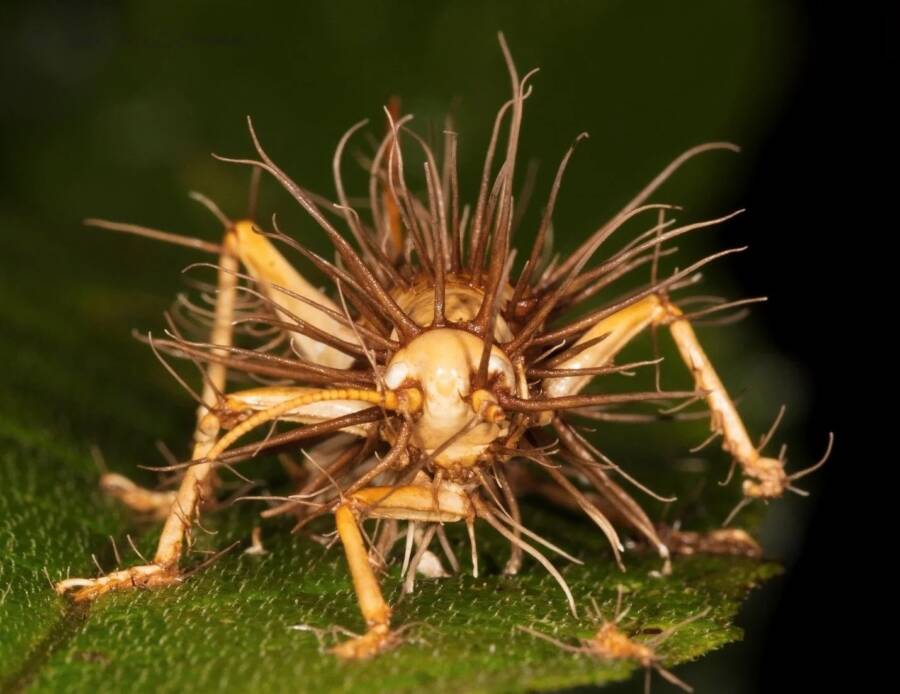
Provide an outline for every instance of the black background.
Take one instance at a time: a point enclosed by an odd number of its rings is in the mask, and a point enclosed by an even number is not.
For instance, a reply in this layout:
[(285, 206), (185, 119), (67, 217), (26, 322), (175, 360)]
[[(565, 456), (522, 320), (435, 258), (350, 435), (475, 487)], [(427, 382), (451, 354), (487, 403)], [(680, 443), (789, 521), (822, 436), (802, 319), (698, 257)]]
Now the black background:
[[(835, 458), (821, 472), (805, 542), (785, 576), (777, 580), (765, 599), (778, 601), (766, 630), (755, 676), (759, 691), (805, 691), (842, 686), (846, 676), (854, 690), (868, 691), (862, 682), (873, 676), (883, 686), (893, 679), (876, 654), (889, 638), (879, 627), (869, 628), (870, 617), (880, 624), (886, 601), (875, 589), (885, 534), (879, 521), (886, 509), (877, 500), (893, 458), (879, 429), (877, 388), (887, 386), (887, 370), (879, 365), (889, 333), (878, 314), (883, 301), (876, 293), (879, 259), (888, 227), (883, 206), (892, 198), (884, 172), (888, 144), (886, 95), (891, 88), (886, 72), (888, 23), (851, 13), (845, 5), (811, 2), (805, 8), (810, 40), (798, 81), (762, 151), (746, 194), (748, 207), (768, 225), (785, 230), (783, 234), (765, 236), (755, 246), (767, 259), (766, 268), (738, 263), (741, 280), (752, 291), (767, 291), (785, 298), (763, 316), (772, 340), (790, 357), (805, 361), (813, 376), (809, 431), (835, 430)], [(824, 266), (829, 282), (811, 281)]]

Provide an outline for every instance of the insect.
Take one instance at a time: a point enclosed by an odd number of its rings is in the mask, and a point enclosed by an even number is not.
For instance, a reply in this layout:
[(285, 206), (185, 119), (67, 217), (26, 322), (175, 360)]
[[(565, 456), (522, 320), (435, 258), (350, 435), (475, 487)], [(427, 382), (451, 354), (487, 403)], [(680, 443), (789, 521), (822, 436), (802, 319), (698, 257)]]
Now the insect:
[[(504, 571), (515, 575), (527, 553), (554, 575), (574, 613), (576, 602), (563, 577), (540, 549), (576, 559), (523, 525), (513, 477), (522, 466), (532, 466), (544, 482), (580, 508), (608, 539), (616, 562), (621, 565), (622, 542), (610, 516), (650, 544), (668, 567), (669, 551), (647, 514), (613, 476), (599, 451), (581, 435), (572, 418), (612, 416), (610, 408), (635, 402), (703, 399), (710, 410), (712, 429), (740, 469), (746, 499), (774, 499), (792, 487), (782, 458), (766, 457), (751, 440), (733, 402), (693, 331), (692, 318), (734, 306), (735, 302), (685, 314), (671, 297), (695, 283), (700, 268), (739, 249), (721, 251), (661, 278), (658, 264), (674, 238), (724, 222), (737, 214), (676, 226), (671, 206), (647, 200), (684, 162), (707, 151), (738, 149), (729, 143), (707, 143), (684, 152), (568, 257), (549, 260), (553, 210), (574, 143), (559, 164), (533, 245), (517, 271), (512, 241), (519, 210), (514, 194), (519, 136), (533, 71), (521, 76), (500, 36), (513, 94), (497, 113), (474, 206), (461, 205), (456, 167), (457, 136), (449, 127), (444, 136), (442, 160), (409, 125), (410, 118), (386, 108), (387, 131), (369, 162), (368, 216), (351, 207), (341, 174), (343, 151), (364, 122), (353, 126), (338, 143), (333, 165), (337, 201), (332, 203), (296, 184), (266, 152), (248, 118), (256, 159), (221, 159), (275, 178), (326, 235), (338, 254), (335, 263), (319, 256), (281, 231), (274, 216), (270, 232), (251, 217), (232, 221), (207, 199), (200, 198), (221, 220), (225, 231), (221, 244), (95, 219), (94, 225), (149, 236), (218, 255), (212, 308), (190, 307), (209, 327), (206, 340), (187, 340), (173, 322), (167, 339), (150, 341), (154, 349), (198, 362), (204, 375), (191, 459), (173, 466), (184, 474), (176, 494), (146, 491), (119, 477), (105, 479), (105, 487), (131, 506), (166, 516), (154, 560), (97, 578), (63, 580), (56, 589), (82, 602), (114, 590), (172, 585), (183, 579), (178, 567), (203, 503), (214, 497), (218, 470), (265, 451), (303, 450), (313, 472), (296, 493), (262, 514), (294, 513), (301, 528), (322, 515), (333, 514), (367, 631), (334, 647), (340, 658), (369, 658), (397, 642), (376, 572), (399, 536), (398, 523), (406, 521), (405, 585), (411, 587), (416, 571), (433, 560), (429, 547), (436, 535), (452, 566), (459, 565), (446, 543), (442, 524), (465, 522), (472, 545), (473, 570), (477, 576), (476, 518), (510, 541), (511, 554)], [(667, 328), (695, 382), (694, 390), (615, 393), (583, 393), (595, 377), (659, 363), (615, 364), (616, 356), (638, 333)], [(588, 311), (583, 304), (643, 266), (650, 269), (650, 282), (625, 296)], [(322, 291), (301, 275), (280, 250), (299, 253), (329, 280), (333, 290)], [(605, 252), (616, 232), (629, 222), (650, 219), (648, 229), (614, 252)], [(421, 160), (425, 192), (416, 196), (407, 185), (407, 165)], [(229, 387), (248, 375), (274, 382), (248, 390)], [(370, 539), (362, 527), (367, 518), (379, 521)], [(238, 443), (253, 432), (266, 435), (253, 443)], [(279, 421), (300, 425), (276, 432)]]
[(662, 631), (646, 641), (637, 641), (632, 638), (619, 626), (631, 608), (622, 609), (622, 590), (619, 586), (614, 619), (610, 621), (604, 618), (595, 600), (591, 598), (593, 613), (590, 617), (601, 624), (591, 638), (581, 639), (578, 645), (569, 644), (532, 628), (520, 626), (519, 629), (530, 635), (548, 642), (568, 652), (585, 655), (608, 661), (626, 660), (635, 662), (645, 669), (645, 694), (649, 694), (651, 673), (654, 669), (667, 681), (687, 692), (694, 691), (691, 687), (662, 666), (656, 649), (683, 627), (708, 615), (711, 610), (708, 608)]

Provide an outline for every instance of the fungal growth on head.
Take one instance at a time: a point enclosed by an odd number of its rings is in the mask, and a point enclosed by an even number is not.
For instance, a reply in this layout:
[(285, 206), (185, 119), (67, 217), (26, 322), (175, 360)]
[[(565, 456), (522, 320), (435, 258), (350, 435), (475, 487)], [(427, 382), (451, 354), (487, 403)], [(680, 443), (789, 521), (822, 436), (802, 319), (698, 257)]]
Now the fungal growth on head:
[[(584, 421), (621, 422), (653, 419), (634, 407), (649, 401), (678, 419), (684, 405), (704, 402), (713, 434), (741, 472), (746, 499), (779, 497), (811, 469), (788, 476), (783, 459), (761, 455), (773, 432), (756, 446), (691, 326), (691, 320), (751, 304), (684, 296), (706, 265), (741, 248), (678, 262), (681, 268), (664, 275), (661, 264), (677, 252), (673, 240), (729, 219), (740, 211), (709, 220), (677, 223), (675, 205), (649, 200), (684, 163), (705, 152), (738, 150), (731, 143), (706, 143), (682, 153), (569, 255), (554, 255), (551, 246), (554, 211), (563, 176), (580, 134), (558, 166), (530, 246), (516, 257), (513, 239), (524, 234), (517, 149), (533, 71), (520, 76), (501, 34), (500, 43), (513, 92), (495, 117), (475, 200), (462, 202), (457, 172), (457, 137), (449, 118), (437, 148), (411, 129), (412, 116), (387, 107), (383, 135), (364, 160), (370, 176), (365, 204), (352, 206), (342, 178), (344, 152), (365, 121), (356, 124), (340, 139), (333, 159), (334, 199), (313, 193), (290, 178), (266, 151), (248, 118), (254, 158), (217, 158), (252, 169), (250, 213), (235, 222), (203, 196), (194, 195), (222, 221), (225, 237), (217, 244), (135, 226), (90, 219), (90, 224), (185, 245), (217, 256), (215, 286), (201, 286), (201, 302), (179, 295), (164, 339), (148, 339), (155, 351), (197, 362), (204, 376), (191, 460), (164, 468), (184, 473), (177, 495), (155, 495), (121, 483), (107, 485), (127, 503), (167, 516), (153, 563), (93, 579), (67, 579), (57, 589), (83, 601), (113, 590), (179, 582), (179, 559), (203, 500), (215, 494), (215, 471), (269, 452), (301, 454), (306, 461), (295, 492), (263, 511), (263, 517), (292, 514), (298, 531), (324, 515), (333, 514), (368, 631), (334, 648), (342, 658), (368, 657), (397, 642), (372, 562), (388, 562), (405, 520), (404, 587), (411, 591), (418, 568), (439, 562), (429, 549), (436, 536), (451, 568), (460, 568), (440, 524), (463, 520), (470, 529), (473, 571), (478, 574), (475, 522), (479, 518), (511, 543), (507, 572), (517, 574), (527, 553), (557, 579), (573, 612), (577, 603), (562, 575), (543, 551), (580, 561), (555, 543), (524, 526), (517, 499), (527, 492), (582, 511), (610, 541), (614, 560), (622, 565), (620, 530), (652, 546), (669, 572), (669, 549), (628, 486), (655, 496), (602, 453), (581, 431)], [(695, 384), (687, 391), (635, 392), (607, 391), (601, 377), (639, 368), (660, 368), (660, 359), (617, 364), (618, 355), (638, 334), (665, 328), (671, 335)], [(334, 261), (318, 255), (287, 232), (256, 217), (256, 186), (264, 173), (283, 187), (335, 248)], [(304, 278), (290, 259), (299, 257), (324, 277), (328, 287)], [(619, 281), (643, 276), (643, 283), (623, 293)], [(418, 195), (407, 183), (414, 170), (424, 182)], [(362, 533), (364, 521), (382, 518), (371, 535)]]

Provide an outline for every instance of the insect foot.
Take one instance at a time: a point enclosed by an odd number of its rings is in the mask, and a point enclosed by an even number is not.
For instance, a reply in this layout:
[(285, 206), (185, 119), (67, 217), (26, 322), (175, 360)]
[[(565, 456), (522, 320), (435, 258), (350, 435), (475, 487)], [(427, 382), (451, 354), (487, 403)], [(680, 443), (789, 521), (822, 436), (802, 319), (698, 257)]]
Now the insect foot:
[(399, 642), (397, 635), (386, 625), (375, 625), (362, 636), (354, 637), (335, 646), (331, 649), (331, 653), (344, 660), (356, 660), (367, 659), (393, 647)]
[(149, 564), (113, 572), (95, 579), (72, 578), (58, 582), (55, 586), (56, 592), (61, 595), (67, 595), (75, 602), (85, 602), (90, 601), (106, 593), (113, 591), (137, 588), (152, 588), (181, 583), (181, 578), (175, 568), (168, 568), (158, 564)]
[(746, 467), (742, 488), (745, 497), (752, 498), (769, 499), (780, 498), (788, 485), (789, 479), (785, 472), (783, 462), (775, 458), (759, 457), (751, 465)]

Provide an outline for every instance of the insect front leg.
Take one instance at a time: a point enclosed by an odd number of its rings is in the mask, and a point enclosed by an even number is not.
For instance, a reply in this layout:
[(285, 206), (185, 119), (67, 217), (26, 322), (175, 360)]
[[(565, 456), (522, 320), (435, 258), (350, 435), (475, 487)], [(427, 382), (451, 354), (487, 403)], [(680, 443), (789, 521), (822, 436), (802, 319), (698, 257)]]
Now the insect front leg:
[[(689, 321), (683, 317), (682, 312), (664, 296), (652, 295), (600, 321), (579, 339), (575, 346), (606, 335), (606, 338), (559, 364), (559, 369), (579, 369), (606, 365), (636, 334), (653, 325), (667, 325), (684, 362), (693, 375), (696, 388), (705, 393), (704, 398), (711, 413), (711, 429), (722, 436), (722, 446), (741, 467), (744, 476), (743, 491), (745, 496), (755, 498), (776, 498), (784, 494), (788, 481), (781, 460), (762, 456), (751, 440), (733, 402), (701, 345)], [(544, 392), (554, 396), (574, 394), (583, 388), (593, 376), (586, 375), (561, 378), (544, 379)]]
[[(236, 251), (242, 263), (257, 282), (263, 292), (275, 306), (280, 318), (289, 323), (297, 318), (341, 340), (355, 345), (359, 343), (356, 334), (348, 324), (335, 318), (334, 313), (340, 314), (341, 310), (329, 297), (316, 288), (293, 267), (263, 234), (259, 233), (250, 221), (240, 221), (233, 226), (236, 243)], [(356, 358), (301, 332), (292, 332), (291, 339), (294, 348), (304, 357), (322, 366), (348, 369)]]
[[(67, 579), (56, 584), (55, 588), (60, 595), (72, 591), (72, 598), (77, 601), (90, 600), (111, 590), (168, 585), (179, 581), (177, 565), (182, 554), (185, 535), (196, 517), (200, 503), (209, 490), (213, 468), (208, 462), (188, 467), (169, 510), (153, 563), (118, 571), (96, 579)], [(232, 323), (236, 296), (238, 260), (235, 253), (234, 236), (228, 232), (220, 258), (217, 282), (218, 290), (210, 342), (222, 348), (232, 345)], [(203, 459), (214, 444), (219, 429), (217, 417), (210, 415), (226, 385), (227, 371), (223, 364), (211, 363), (208, 367), (201, 397), (203, 404), (198, 408), (192, 459)]]
[(360, 529), (360, 521), (364, 517), (433, 522), (450, 522), (473, 518), (473, 511), (467, 496), (445, 486), (435, 490), (428, 486), (411, 485), (398, 487), (371, 487), (352, 494), (336, 509), (335, 516), (337, 529), (344, 548), (359, 606), (367, 626), (367, 633), (337, 645), (332, 651), (338, 656), (347, 659), (359, 659), (371, 657), (394, 644), (397, 638), (390, 630), (391, 608), (384, 599)]
[[(340, 311), (338, 306), (297, 272), (264, 235), (258, 232), (251, 221), (243, 220), (233, 224), (227, 229), (220, 264), (219, 291), (216, 305), (228, 306), (228, 325), (215, 325), (209, 343), (220, 346), (230, 346), (236, 281), (237, 259), (257, 282), (260, 290), (272, 304), (278, 317), (288, 322), (299, 319), (319, 330), (350, 344), (358, 344), (356, 333), (345, 323), (334, 318)], [(118, 473), (107, 473), (101, 476), (100, 485), (103, 491), (138, 513), (165, 518), (168, 514), (177, 493), (145, 489)], [(301, 332), (292, 332), (291, 341), (297, 352), (310, 361), (323, 366), (345, 369), (353, 363), (354, 357)], [(214, 363), (209, 366), (202, 402), (208, 407), (215, 403), (216, 394), (224, 392), (226, 368)]]

